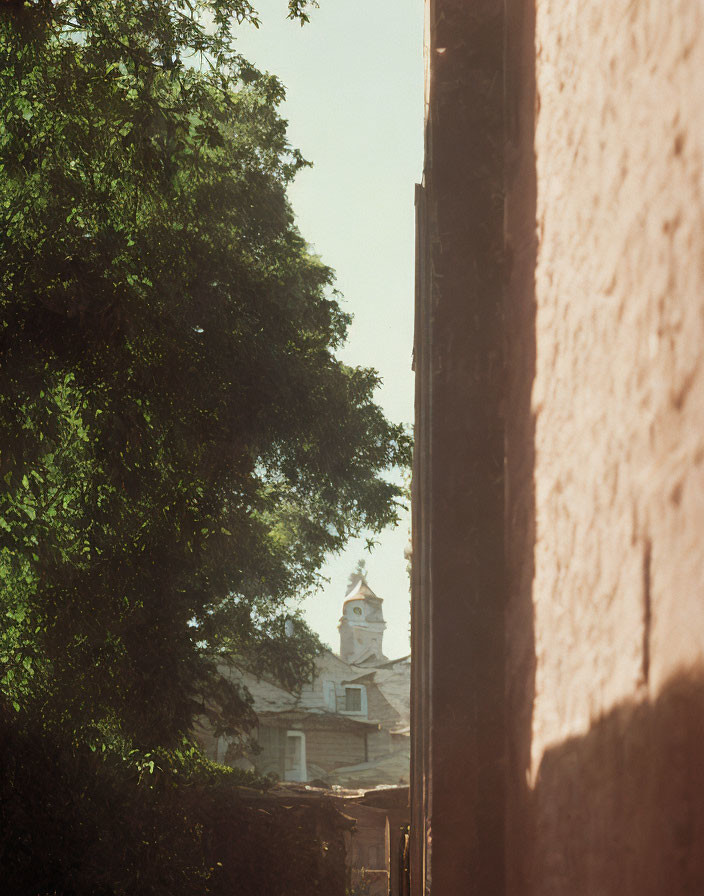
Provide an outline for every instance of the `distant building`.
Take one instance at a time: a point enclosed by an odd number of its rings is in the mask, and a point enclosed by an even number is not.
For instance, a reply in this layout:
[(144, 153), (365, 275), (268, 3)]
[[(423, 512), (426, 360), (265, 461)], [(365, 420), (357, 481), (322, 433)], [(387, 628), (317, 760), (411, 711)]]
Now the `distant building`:
[(375, 595), (362, 575), (352, 577), (352, 586), (348, 591), (343, 606), (343, 613), (338, 627), (340, 634), (340, 657), (344, 662), (354, 665), (377, 665), (388, 660), (382, 650), (383, 635), (386, 625), (383, 618), (382, 599)]
[[(245, 763), (262, 774), (274, 774), (284, 781), (309, 782), (330, 786), (369, 788), (379, 785), (406, 785), (409, 781), (410, 743), (410, 655), (390, 661), (383, 652), (384, 619), (381, 599), (372, 591), (363, 574), (352, 577), (344, 602), (340, 625), (340, 656), (326, 650), (316, 661), (315, 676), (297, 693), (290, 692), (273, 680), (227, 670), (223, 674), (238, 674), (252, 694), (258, 721), (256, 736), (261, 752), (246, 758)], [(203, 735), (202, 739), (209, 755), (219, 761), (225, 761), (228, 745), (226, 739)]]

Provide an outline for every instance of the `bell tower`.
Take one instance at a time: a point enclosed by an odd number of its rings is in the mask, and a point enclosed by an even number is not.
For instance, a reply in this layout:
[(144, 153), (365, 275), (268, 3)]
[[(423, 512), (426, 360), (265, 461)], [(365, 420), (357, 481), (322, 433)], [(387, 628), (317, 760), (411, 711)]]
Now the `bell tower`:
[(351, 577), (350, 584), (343, 605), (343, 609), (338, 628), (340, 633), (340, 656), (346, 663), (370, 665), (380, 664), (387, 659), (382, 650), (383, 635), (386, 625), (383, 617), (382, 600), (370, 588), (363, 573), (356, 573)]

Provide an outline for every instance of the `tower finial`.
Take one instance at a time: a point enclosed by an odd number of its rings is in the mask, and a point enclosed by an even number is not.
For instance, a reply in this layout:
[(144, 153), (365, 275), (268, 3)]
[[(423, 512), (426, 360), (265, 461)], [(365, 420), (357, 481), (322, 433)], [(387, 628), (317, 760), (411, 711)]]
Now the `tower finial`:
[(366, 573), (367, 575), (366, 562), (364, 559), (359, 559), (354, 570), (350, 575), (348, 580), (346, 593), (350, 593), (357, 583), (361, 580), (366, 581)]

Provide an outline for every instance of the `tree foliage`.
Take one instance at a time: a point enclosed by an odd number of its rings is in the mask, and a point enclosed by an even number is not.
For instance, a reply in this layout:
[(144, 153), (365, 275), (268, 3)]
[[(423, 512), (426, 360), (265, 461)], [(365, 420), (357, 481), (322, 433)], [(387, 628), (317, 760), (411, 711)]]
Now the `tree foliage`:
[(298, 806), (252, 786), (251, 776), (205, 762), (191, 751), (158, 751), (149, 755), (91, 750), (84, 745), (75, 746), (66, 736), (50, 736), (44, 731), (19, 732), (0, 714), (0, 863), (4, 893), (20, 896), (260, 896), (267, 893), (294, 896), (342, 896), (345, 890), (344, 832), (351, 822), (325, 800)]
[[(335, 356), (350, 323), (332, 288), (333, 272), (311, 253), (295, 224), (285, 189), (305, 161), (289, 144), (278, 109), (284, 90), (277, 78), (259, 72), (235, 51), (232, 27), (257, 15), (247, 0), (41, 0), (0, 8), (0, 569), (1, 579), (0, 686), (15, 709), (98, 740), (116, 732), (140, 746), (179, 743), (197, 713), (208, 712), (218, 728), (234, 731), (252, 719), (247, 697), (216, 673), (224, 654), (295, 684), (309, 671), (317, 641), (301, 622), (291, 640), (283, 632), (288, 598), (312, 590), (324, 557), (366, 526), (376, 532), (395, 519), (400, 490), (383, 476), (387, 469), (406, 462), (410, 444), (401, 427), (389, 423), (373, 400), (378, 377), (373, 370), (345, 366)], [(310, 3), (290, 0), (289, 15), (305, 20)]]

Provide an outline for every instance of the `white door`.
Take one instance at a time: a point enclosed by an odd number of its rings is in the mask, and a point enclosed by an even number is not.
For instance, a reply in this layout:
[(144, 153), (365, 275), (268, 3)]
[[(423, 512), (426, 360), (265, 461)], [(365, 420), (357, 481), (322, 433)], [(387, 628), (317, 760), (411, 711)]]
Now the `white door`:
[(305, 737), (303, 732), (295, 731), (289, 731), (286, 736), (285, 755), (285, 768), (284, 781), (291, 781), (302, 782), (307, 779), (305, 749)]
[(337, 709), (336, 704), (336, 695), (334, 682), (328, 681), (323, 681), (323, 689), (324, 701), (327, 709), (332, 712), (336, 712)]

